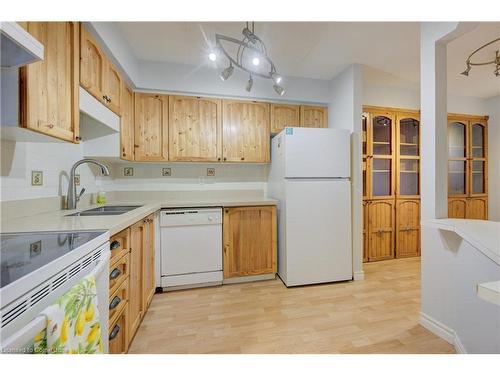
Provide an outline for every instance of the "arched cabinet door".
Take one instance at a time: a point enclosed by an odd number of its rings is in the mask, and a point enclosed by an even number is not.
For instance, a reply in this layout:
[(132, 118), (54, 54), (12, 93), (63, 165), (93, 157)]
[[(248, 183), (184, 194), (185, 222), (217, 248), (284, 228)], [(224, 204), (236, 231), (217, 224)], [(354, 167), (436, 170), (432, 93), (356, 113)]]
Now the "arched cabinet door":
[(466, 218), (467, 210), (467, 199), (465, 198), (449, 198), (448, 201), (448, 217), (451, 218), (459, 218), (464, 219)]
[(394, 165), (393, 154), (394, 132), (394, 117), (387, 115), (371, 115), (371, 155), (368, 156), (370, 169), (369, 183), (370, 191), (369, 196), (373, 198), (382, 198), (386, 199), (394, 197)]
[(466, 122), (456, 121), (450, 121), (448, 127), (448, 197), (465, 197), (468, 193), (468, 181), (467, 172), (469, 168), (468, 151), (467, 153), (469, 139)]
[(418, 116), (412, 115), (397, 115), (397, 149), (396, 168), (397, 172), (396, 177), (396, 193), (397, 197), (412, 198), (418, 199), (420, 195), (420, 122)]
[(396, 202), (396, 258), (419, 256), (420, 254), (420, 200), (398, 200)]
[(470, 127), (470, 155), (469, 159), (470, 163), (470, 195), (472, 196), (483, 195), (487, 193), (487, 145), (486, 122), (471, 122)]
[(394, 222), (395, 218), (394, 209), (394, 200), (373, 200), (368, 205), (368, 235), (369, 247), (368, 260), (371, 261), (381, 260), (394, 258)]

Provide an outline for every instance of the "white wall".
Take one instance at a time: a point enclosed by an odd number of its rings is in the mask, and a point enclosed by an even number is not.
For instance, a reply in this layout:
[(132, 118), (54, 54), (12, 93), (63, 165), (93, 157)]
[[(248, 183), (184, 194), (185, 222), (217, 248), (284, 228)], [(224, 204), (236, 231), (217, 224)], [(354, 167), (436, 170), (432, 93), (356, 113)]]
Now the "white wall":
[(362, 87), (362, 66), (355, 64), (349, 67), (333, 79), (331, 83), (330, 93), (329, 114), (329, 128), (347, 129), (352, 132), (351, 141), (351, 150), (352, 208), (353, 258), (353, 269), (355, 279), (361, 279), (364, 277), (362, 260), (363, 256), (362, 235), (362, 159), (361, 143)]
[[(1, 140), (1, 190), (0, 201), (6, 201), (47, 197), (62, 196), (67, 194), (68, 183), (70, 170), (74, 162), (82, 158), (82, 146), (69, 143), (50, 143), (16, 142)], [(78, 170), (81, 180), (81, 186), (85, 186), (87, 193), (95, 192), (97, 188), (95, 176), (91, 169), (86, 165), (81, 165)], [(43, 171), (43, 186), (31, 186), (31, 170)]]
[(490, 116), (488, 124), (488, 140), (489, 180), (489, 219), (491, 220), (500, 221), (500, 141), (500, 96), (486, 100), (486, 105), (489, 107), (488, 112)]

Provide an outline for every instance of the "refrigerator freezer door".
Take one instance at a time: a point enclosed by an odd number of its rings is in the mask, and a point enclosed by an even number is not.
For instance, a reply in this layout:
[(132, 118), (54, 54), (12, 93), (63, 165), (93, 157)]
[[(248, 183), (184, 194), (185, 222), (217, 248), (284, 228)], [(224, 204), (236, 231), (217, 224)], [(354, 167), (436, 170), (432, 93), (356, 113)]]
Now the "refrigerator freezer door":
[(279, 246), (286, 246), (286, 275), (281, 275), (287, 286), (292, 286), (346, 280), (352, 280), (351, 214), (350, 182), (346, 180), (286, 180), (286, 241)]
[(311, 178), (350, 177), (350, 134), (349, 130), (331, 129), (303, 128), (285, 128), (285, 178)]

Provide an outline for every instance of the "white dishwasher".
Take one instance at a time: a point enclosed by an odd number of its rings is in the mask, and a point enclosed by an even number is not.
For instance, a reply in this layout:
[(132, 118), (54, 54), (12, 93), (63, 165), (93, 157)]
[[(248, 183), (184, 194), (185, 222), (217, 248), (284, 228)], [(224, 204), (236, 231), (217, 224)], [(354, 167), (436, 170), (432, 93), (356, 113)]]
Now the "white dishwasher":
[(191, 287), (214, 285), (222, 284), (223, 277), (222, 268), (222, 208), (190, 208), (188, 209), (161, 209), (160, 227), (161, 235), (161, 287), (165, 290), (179, 289)]

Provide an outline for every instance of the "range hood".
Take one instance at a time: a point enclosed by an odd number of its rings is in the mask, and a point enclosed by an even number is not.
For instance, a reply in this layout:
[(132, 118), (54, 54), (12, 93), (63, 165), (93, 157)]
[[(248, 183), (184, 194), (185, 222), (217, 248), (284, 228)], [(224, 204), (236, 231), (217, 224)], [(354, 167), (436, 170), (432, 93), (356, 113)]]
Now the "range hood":
[(18, 67), (32, 63), (44, 59), (44, 46), (35, 38), (15, 22), (0, 22), (0, 35), (1, 33), (0, 45), (1, 67)]

